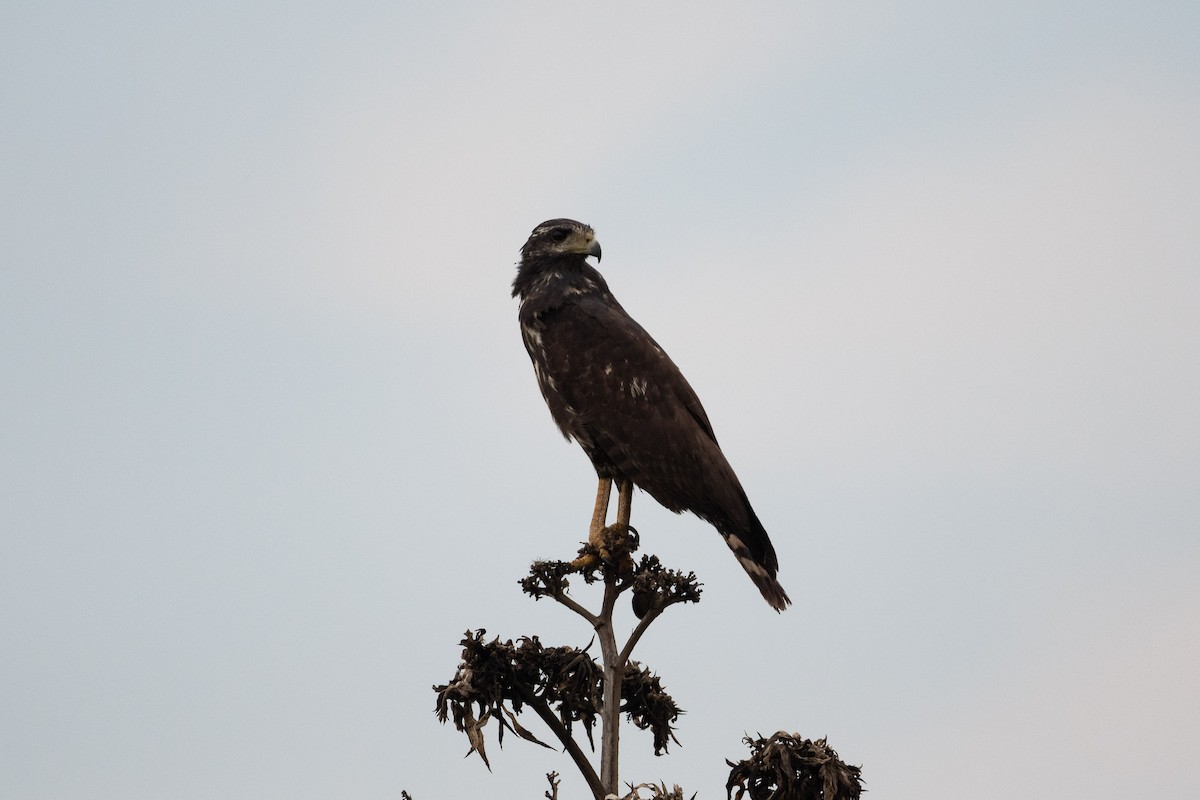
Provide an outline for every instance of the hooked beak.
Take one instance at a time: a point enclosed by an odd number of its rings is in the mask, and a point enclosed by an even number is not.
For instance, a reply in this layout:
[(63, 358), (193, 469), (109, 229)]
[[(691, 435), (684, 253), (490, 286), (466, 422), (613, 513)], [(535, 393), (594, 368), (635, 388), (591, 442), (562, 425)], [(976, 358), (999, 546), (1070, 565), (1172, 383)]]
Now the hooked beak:
[(598, 263), (601, 259), (602, 252), (600, 243), (595, 239), (593, 239), (586, 254), (596, 257)]

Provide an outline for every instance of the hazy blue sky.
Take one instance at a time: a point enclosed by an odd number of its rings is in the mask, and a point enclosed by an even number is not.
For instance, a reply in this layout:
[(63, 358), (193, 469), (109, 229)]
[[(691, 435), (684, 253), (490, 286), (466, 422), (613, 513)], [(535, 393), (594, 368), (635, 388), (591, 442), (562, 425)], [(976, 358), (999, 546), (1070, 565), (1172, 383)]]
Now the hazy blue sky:
[(587, 459), (554, 430), (520, 341), (509, 287), (519, 246), (542, 219), (569, 215), (596, 226), (610, 287), (689, 375), (777, 548), (794, 609), (772, 614), (712, 529), (636, 496), (633, 517), (649, 550), (705, 581), (704, 603), (669, 613), (637, 651), (686, 709), (671, 756), (653, 759), (648, 733), (626, 735), (623, 778), (672, 782), (717, 799), (744, 734), (784, 729), (830, 740), (881, 799), (1200, 795), (1200, 36), (1200, 5), (1193, 2), (735, 3), (28, 3), (9, 0), (0, 7), (0, 790), (2, 798), (389, 798), (541, 797), (547, 770), (564, 773), (563, 796), (585, 795), (567, 756), (513, 740), (486, 771), (460, 734), (435, 722), (431, 686), (452, 676), (466, 628), (582, 646), (590, 636), (565, 609), (525, 599), (516, 585), (532, 558), (568, 558), (585, 533), (595, 486)]

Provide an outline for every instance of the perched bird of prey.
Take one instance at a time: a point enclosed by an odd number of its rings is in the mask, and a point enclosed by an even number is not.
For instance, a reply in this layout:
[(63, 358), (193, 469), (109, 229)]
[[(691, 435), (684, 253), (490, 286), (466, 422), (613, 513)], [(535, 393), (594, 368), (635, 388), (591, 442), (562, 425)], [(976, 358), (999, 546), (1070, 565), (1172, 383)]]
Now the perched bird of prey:
[(532, 362), (540, 390), (557, 425), (568, 440), (575, 439), (591, 460), (600, 481), (588, 540), (596, 546), (605, 524), (613, 480), (619, 489), (617, 524), (628, 526), (633, 483), (674, 513), (690, 511), (716, 528), (768, 603), (779, 612), (792, 602), (776, 579), (778, 560), (771, 541), (717, 442), (708, 418), (695, 392), (662, 347), (618, 304), (601, 274), (587, 262), (587, 256), (602, 257), (592, 227), (569, 219), (553, 219), (538, 225), (522, 248), (512, 296), (520, 298), (519, 320), (523, 340)]

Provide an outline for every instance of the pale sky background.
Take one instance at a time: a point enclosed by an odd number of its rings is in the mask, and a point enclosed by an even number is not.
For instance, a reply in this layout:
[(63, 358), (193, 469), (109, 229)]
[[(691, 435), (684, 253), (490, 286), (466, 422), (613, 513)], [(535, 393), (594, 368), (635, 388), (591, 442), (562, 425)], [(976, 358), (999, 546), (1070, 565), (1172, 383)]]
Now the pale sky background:
[(9, 0), (0, 14), (0, 798), (395, 798), (542, 797), (545, 771), (562, 772), (564, 798), (587, 795), (567, 756), (509, 739), (488, 773), (460, 733), (436, 723), (432, 687), (453, 675), (464, 629), (583, 646), (591, 631), (558, 605), (528, 601), (515, 585), (532, 559), (571, 557), (589, 519), (595, 484), (587, 459), (554, 430), (520, 341), (509, 287), (519, 246), (542, 219), (569, 215), (596, 226), (610, 287), (688, 374), (777, 548), (794, 609), (772, 614), (710, 527), (635, 497), (634, 520), (649, 550), (705, 582), (704, 602), (669, 612), (637, 650), (686, 710), (671, 755), (654, 759), (648, 733), (626, 733), (622, 774), (720, 797), (743, 735), (782, 729), (828, 738), (878, 798), (1200, 796), (1200, 30), (1200, 3), (1184, 2), (653, 2), (76, 4)]

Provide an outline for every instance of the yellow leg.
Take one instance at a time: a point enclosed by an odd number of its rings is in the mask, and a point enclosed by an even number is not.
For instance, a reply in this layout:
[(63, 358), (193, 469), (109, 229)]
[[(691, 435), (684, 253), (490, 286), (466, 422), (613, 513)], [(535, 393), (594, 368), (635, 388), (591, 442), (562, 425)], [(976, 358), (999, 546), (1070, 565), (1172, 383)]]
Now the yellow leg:
[(631, 514), (631, 503), (633, 487), (632, 482), (627, 479), (622, 479), (618, 481), (618, 507), (616, 524), (623, 533), (627, 533)]
[[(605, 547), (604, 530), (611, 496), (612, 478), (599, 478), (593, 515), (588, 534), (588, 544), (597, 551), (603, 551)], [(587, 554), (582, 554), (569, 564), (573, 570), (580, 571), (590, 569), (597, 565), (596, 556)]]
[[(631, 508), (633, 489), (633, 483), (627, 479), (622, 479), (617, 481), (618, 497), (617, 517), (615, 523), (610, 527), (609, 532), (612, 539), (609, 543), (609, 547), (621, 551), (620, 570), (629, 570), (633, 569), (632, 551), (637, 545), (633, 543), (630, 526)], [(611, 557), (606, 555), (606, 559)]]
[(600, 478), (597, 490), (594, 512), (589, 530), (589, 543), (596, 547), (600, 547), (603, 541), (601, 533), (605, 527), (606, 518), (611, 496), (612, 478)]

